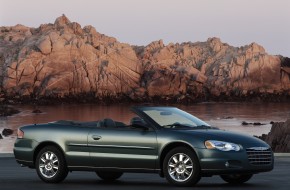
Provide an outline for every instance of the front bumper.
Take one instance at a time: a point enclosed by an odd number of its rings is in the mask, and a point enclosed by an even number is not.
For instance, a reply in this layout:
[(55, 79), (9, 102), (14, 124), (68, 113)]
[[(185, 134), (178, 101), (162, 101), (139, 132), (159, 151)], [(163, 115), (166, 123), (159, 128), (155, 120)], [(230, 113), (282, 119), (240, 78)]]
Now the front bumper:
[(269, 163), (265, 164), (255, 165), (251, 163), (250, 162), (246, 150), (244, 150), (237, 152), (232, 151), (228, 152), (224, 152), (219, 150), (199, 149), (197, 149), (197, 154), (199, 158), (202, 174), (212, 175), (231, 174), (242, 173), (253, 174), (257, 173), (270, 171), (273, 169), (274, 163), (274, 157), (272, 151), (271, 152), (271, 159)]

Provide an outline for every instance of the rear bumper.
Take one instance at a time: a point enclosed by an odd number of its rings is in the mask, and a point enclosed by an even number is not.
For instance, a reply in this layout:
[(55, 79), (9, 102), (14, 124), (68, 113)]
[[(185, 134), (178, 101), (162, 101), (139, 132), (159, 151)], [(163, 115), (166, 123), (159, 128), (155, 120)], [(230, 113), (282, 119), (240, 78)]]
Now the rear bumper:
[(20, 164), (30, 167), (34, 167), (34, 157), (33, 159), (34, 154), (34, 150), (38, 143), (38, 142), (33, 140), (27, 139), (17, 139), (14, 145), (14, 149), (13, 150), (16, 161)]
[(26, 166), (30, 168), (34, 168), (35, 167), (33, 161), (29, 161), (21, 160), (16, 159), (17, 163), (21, 165)]
[(270, 163), (266, 164), (254, 165), (249, 162), (247, 153), (246, 151), (234, 152), (223, 152), (218, 150), (198, 149), (197, 152), (199, 159), (202, 173), (205, 174), (212, 175), (231, 174), (242, 173), (253, 174), (263, 172), (267, 172), (272, 170), (274, 166), (274, 157), (272, 152), (272, 158)]

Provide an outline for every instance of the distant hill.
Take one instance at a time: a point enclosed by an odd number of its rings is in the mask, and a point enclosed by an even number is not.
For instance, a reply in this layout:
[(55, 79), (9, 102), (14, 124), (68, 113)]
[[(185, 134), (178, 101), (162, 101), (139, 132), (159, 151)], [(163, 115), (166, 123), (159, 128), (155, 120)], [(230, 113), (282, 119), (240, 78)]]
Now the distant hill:
[(287, 100), (290, 95), (290, 59), (285, 57), (270, 55), (266, 53), (263, 47), (255, 43), (240, 47), (234, 47), (222, 42), (219, 38), (210, 38), (205, 42), (191, 42), (163, 44), (162, 40), (153, 42), (146, 46), (133, 46), (129, 44), (119, 42), (114, 38), (98, 33), (93, 26), (82, 27), (77, 23), (71, 21), (64, 15), (55, 20), (54, 24), (43, 24), (36, 28), (31, 28), (21, 25), (10, 27), (0, 27), (0, 101), (6, 101), (10, 99), (20, 98), (35, 99), (49, 97), (66, 98), (70, 97), (89, 96), (100, 100), (107, 98), (116, 100), (126, 98), (130, 101), (140, 101), (161, 100), (177, 102), (182, 101), (189, 102), (215, 100), (246, 100), (254, 98), (275, 101), (281, 97)]

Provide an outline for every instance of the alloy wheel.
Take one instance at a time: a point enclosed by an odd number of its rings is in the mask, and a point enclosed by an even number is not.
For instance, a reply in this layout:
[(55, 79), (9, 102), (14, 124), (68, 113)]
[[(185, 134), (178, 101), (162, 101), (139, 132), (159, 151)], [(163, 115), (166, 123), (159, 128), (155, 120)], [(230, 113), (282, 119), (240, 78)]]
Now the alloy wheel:
[(191, 176), (193, 173), (193, 163), (190, 157), (187, 155), (183, 153), (176, 153), (169, 159), (167, 168), (171, 178), (176, 181), (178, 182), (182, 182), (188, 180)]
[(50, 151), (47, 151), (42, 154), (39, 160), (39, 170), (43, 176), (47, 178), (51, 178), (55, 176), (57, 174), (59, 167), (59, 161), (57, 155)]

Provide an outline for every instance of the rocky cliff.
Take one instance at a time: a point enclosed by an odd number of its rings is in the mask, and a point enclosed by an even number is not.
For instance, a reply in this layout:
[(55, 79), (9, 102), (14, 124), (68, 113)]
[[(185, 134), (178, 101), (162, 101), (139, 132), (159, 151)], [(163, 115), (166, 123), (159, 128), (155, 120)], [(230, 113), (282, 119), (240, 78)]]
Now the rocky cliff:
[(277, 122), (272, 124), (272, 126), (271, 130), (267, 135), (265, 134), (260, 137), (258, 138), (260, 138), (268, 143), (272, 148), (274, 152), (290, 152), (290, 119), (289, 119), (284, 122)]
[(210, 38), (205, 42), (190, 42), (164, 45), (162, 40), (153, 42), (146, 46), (132, 46), (128, 44), (118, 42), (115, 38), (109, 37), (99, 33), (91, 26), (81, 27), (77, 22), (72, 22), (63, 15), (55, 20), (54, 24), (44, 24), (35, 29), (20, 25), (9, 27), (0, 27), (0, 100), (6, 101), (7, 99), (25, 97), (34, 99), (44, 97), (66, 97), (82, 95), (89, 95), (99, 100), (105, 97), (116, 98), (125, 97), (131, 100), (151, 100), (155, 98), (164, 100), (183, 101), (192, 101), (218, 99), (231, 99), (235, 97), (243, 99), (250, 97), (280, 97), (289, 98), (290, 92), (290, 60), (286, 57), (269, 55), (265, 52), (264, 48), (255, 43), (241, 47), (234, 47), (222, 42), (217, 38)]

